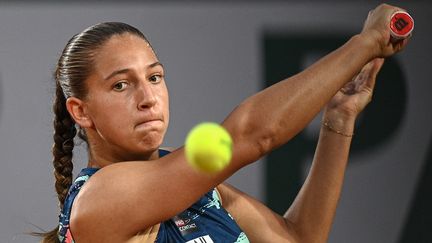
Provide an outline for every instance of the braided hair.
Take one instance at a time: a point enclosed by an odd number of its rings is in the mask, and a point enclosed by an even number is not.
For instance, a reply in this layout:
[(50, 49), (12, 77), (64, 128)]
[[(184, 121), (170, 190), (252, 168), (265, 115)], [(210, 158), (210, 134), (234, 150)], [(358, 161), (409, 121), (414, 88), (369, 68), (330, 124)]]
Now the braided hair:
[[(77, 34), (71, 38), (65, 47), (58, 61), (55, 73), (56, 92), (53, 106), (54, 116), (54, 143), (52, 148), (55, 183), (55, 187), (58, 197), (60, 210), (62, 210), (69, 188), (72, 184), (73, 158), (74, 139), (76, 135), (88, 144), (87, 138), (84, 130), (77, 126), (72, 118), (66, 108), (66, 100), (70, 97), (75, 97), (81, 99), (85, 98), (87, 94), (87, 89), (85, 81), (90, 74), (92, 70), (94, 62), (93, 58), (100, 47), (113, 36), (127, 33), (135, 35), (143, 39), (149, 43), (143, 34), (137, 29), (124, 23), (114, 22), (107, 22), (94, 25)], [(41, 242), (48, 243), (59, 242), (58, 235), (58, 226), (51, 231), (42, 233), (34, 233), (33, 235), (43, 237)]]

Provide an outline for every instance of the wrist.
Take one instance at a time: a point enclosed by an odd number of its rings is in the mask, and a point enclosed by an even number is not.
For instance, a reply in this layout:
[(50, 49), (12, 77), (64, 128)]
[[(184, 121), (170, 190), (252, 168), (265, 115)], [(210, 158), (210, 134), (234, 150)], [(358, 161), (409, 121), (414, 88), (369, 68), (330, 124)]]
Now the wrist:
[(354, 128), (349, 128), (345, 127), (341, 129), (342, 128), (335, 128), (338, 127), (334, 125), (331, 121), (327, 120), (324, 119), (322, 122), (322, 127), (327, 130), (333, 133), (335, 133), (342, 136), (351, 138), (352, 137), (354, 136), (353, 129)]
[(364, 31), (359, 34), (356, 35), (351, 38), (354, 43), (355, 41), (356, 45), (358, 45), (360, 50), (365, 50), (364, 52), (370, 55), (368, 59), (371, 60), (378, 57), (381, 57), (381, 47), (379, 43), (380, 34), (376, 31), (370, 30), (372, 31)]
[(354, 112), (344, 111), (337, 109), (331, 109), (327, 107), (324, 109), (323, 120), (327, 120), (332, 122), (336, 124), (345, 124), (354, 123), (357, 117), (357, 116)]
[(353, 134), (356, 117), (357, 116), (349, 115), (336, 111), (326, 111), (323, 116), (322, 121), (322, 127), (329, 131), (347, 137), (351, 137), (355, 134), (354, 133)]

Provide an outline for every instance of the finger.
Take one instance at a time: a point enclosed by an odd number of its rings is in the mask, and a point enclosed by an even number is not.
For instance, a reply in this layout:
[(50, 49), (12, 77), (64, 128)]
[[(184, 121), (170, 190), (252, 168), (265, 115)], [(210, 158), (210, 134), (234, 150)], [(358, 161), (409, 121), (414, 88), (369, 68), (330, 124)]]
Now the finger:
[(375, 58), (375, 59), (371, 61), (371, 75), (376, 76), (382, 67), (383, 64), (385, 59), (383, 58)]
[(376, 58), (370, 62), (370, 67), (368, 79), (366, 81), (365, 86), (371, 90), (373, 90), (375, 86), (376, 81), (376, 77), (382, 66), (384, 62), (384, 58)]
[(403, 50), (408, 43), (411, 38), (411, 35), (409, 36), (403, 40), (401, 42), (398, 47), (398, 51)]

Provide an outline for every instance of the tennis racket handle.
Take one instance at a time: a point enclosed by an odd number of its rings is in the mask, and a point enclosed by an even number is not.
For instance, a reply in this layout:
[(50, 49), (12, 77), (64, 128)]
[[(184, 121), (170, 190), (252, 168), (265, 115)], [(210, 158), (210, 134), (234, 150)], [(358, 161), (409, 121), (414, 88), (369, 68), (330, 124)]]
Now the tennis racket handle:
[(414, 28), (414, 21), (412, 17), (406, 12), (402, 11), (397, 11), (391, 16), (390, 25), (391, 38), (390, 42), (396, 42), (404, 39), (410, 36)]

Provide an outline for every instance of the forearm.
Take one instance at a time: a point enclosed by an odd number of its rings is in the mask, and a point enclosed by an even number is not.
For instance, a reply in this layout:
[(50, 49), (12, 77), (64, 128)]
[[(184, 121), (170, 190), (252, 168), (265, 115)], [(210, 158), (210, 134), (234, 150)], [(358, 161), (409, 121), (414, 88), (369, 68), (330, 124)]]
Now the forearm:
[(349, 151), (352, 137), (344, 136), (352, 133), (354, 128), (354, 122), (355, 118), (325, 117), (323, 119), (329, 121), (333, 129), (339, 131), (346, 135), (342, 135), (323, 126), (320, 132), (320, 136), (310, 172), (304, 184), (294, 202), (284, 216), (287, 221), (292, 225), (302, 242), (326, 242), (335, 214), (342, 187), (346, 165), (347, 165)]
[(358, 35), (349, 40), (346, 44), (322, 59), (301, 73), (282, 81), (266, 89), (251, 97), (241, 104), (224, 122), (224, 126), (230, 131), (235, 141), (257, 142), (252, 147), (257, 147), (256, 154), (250, 153), (250, 161), (255, 160), (279, 146), (285, 143), (303, 129), (336, 92), (357, 73), (361, 70), (364, 65), (375, 56), (374, 45), (365, 37)]

